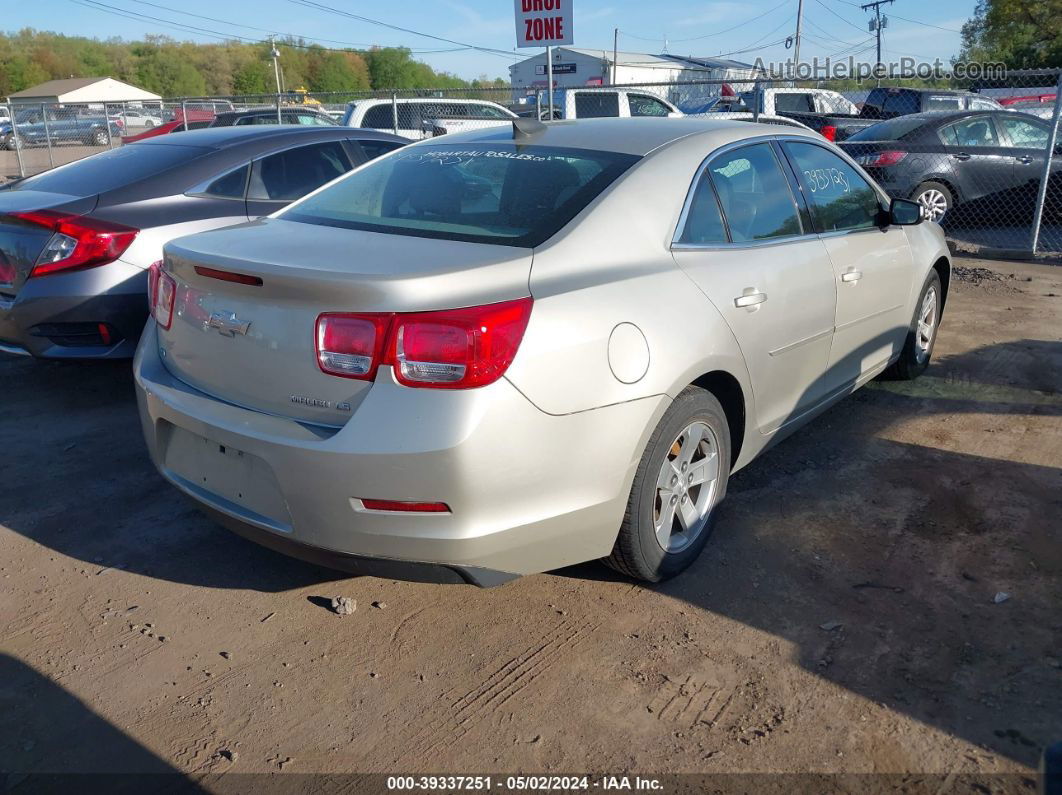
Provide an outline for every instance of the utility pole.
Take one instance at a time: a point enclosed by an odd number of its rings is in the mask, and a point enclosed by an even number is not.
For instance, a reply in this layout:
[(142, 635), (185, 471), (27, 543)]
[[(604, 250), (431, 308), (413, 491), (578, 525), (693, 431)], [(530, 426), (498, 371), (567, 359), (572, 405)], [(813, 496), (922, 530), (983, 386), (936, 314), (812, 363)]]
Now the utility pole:
[(273, 60), (276, 84), (277, 98), (276, 102), (277, 114), (277, 124), (282, 123), (281, 108), (281, 90), (279, 70), (279, 60), (280, 53), (275, 44), (273, 35), (270, 38), (271, 52), (271, 56)]
[(794, 43), (794, 62), (793, 75), (795, 78), (800, 62), (800, 46), (802, 19), (803, 0), (798, 0), (798, 7), (796, 27)]
[(612, 85), (616, 85), (617, 71), (618, 49), (618, 36), (619, 32), (618, 28), (614, 28), (614, 42), (613, 57), (610, 81)]
[(880, 6), (894, 2), (894, 0), (874, 0), (876, 1), (861, 5), (861, 9), (866, 10), (874, 9), (875, 19), (872, 23), (876, 34), (876, 63), (879, 68), (882, 62), (882, 19)]

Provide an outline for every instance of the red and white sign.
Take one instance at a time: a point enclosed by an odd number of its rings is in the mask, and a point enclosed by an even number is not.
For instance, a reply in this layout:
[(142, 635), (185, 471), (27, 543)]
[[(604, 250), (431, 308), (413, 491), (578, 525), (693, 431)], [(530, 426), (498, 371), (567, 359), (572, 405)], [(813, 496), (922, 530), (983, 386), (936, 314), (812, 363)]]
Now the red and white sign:
[(514, 0), (515, 6), (517, 48), (539, 48), (551, 46), (573, 44), (573, 19), (572, 8), (573, 0)]

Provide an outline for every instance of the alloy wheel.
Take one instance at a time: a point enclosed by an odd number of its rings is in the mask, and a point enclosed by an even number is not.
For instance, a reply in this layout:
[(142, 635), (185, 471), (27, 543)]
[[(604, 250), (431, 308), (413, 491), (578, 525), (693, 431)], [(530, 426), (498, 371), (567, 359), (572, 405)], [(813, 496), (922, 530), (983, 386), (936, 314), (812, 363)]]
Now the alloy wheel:
[(930, 221), (939, 222), (944, 216), (948, 209), (948, 204), (947, 199), (941, 191), (930, 187), (918, 196), (917, 200), (922, 209), (923, 218)]
[(937, 297), (936, 290), (928, 289), (924, 297), (919, 312), (915, 340), (915, 352), (918, 363), (922, 364), (928, 357), (935, 334), (937, 322)]
[(715, 433), (705, 422), (695, 421), (686, 426), (669, 447), (659, 470), (653, 515), (654, 529), (658, 543), (665, 552), (676, 553), (688, 547), (700, 534), (708, 522), (708, 516), (715, 503), (720, 469), (719, 444)]

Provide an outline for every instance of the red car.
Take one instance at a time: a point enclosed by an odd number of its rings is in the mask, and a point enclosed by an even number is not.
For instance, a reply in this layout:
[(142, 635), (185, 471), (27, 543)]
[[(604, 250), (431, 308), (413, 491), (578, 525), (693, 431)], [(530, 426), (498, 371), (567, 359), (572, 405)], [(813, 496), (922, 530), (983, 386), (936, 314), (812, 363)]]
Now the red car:
[(216, 116), (213, 110), (188, 110), (186, 126), (184, 114), (180, 108), (175, 111), (174, 119), (146, 130), (136, 135), (122, 137), (122, 144), (132, 143), (156, 136), (170, 133), (183, 131), (187, 129), (197, 129), (209, 126)]

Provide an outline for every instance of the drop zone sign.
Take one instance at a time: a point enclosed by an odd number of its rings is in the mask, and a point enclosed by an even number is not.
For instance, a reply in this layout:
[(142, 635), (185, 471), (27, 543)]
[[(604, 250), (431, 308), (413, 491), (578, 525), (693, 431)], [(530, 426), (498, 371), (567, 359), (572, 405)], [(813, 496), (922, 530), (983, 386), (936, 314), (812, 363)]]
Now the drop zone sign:
[(569, 45), (573, 43), (572, 4), (574, 0), (514, 0), (515, 6), (517, 48), (544, 47), (559, 45)]

